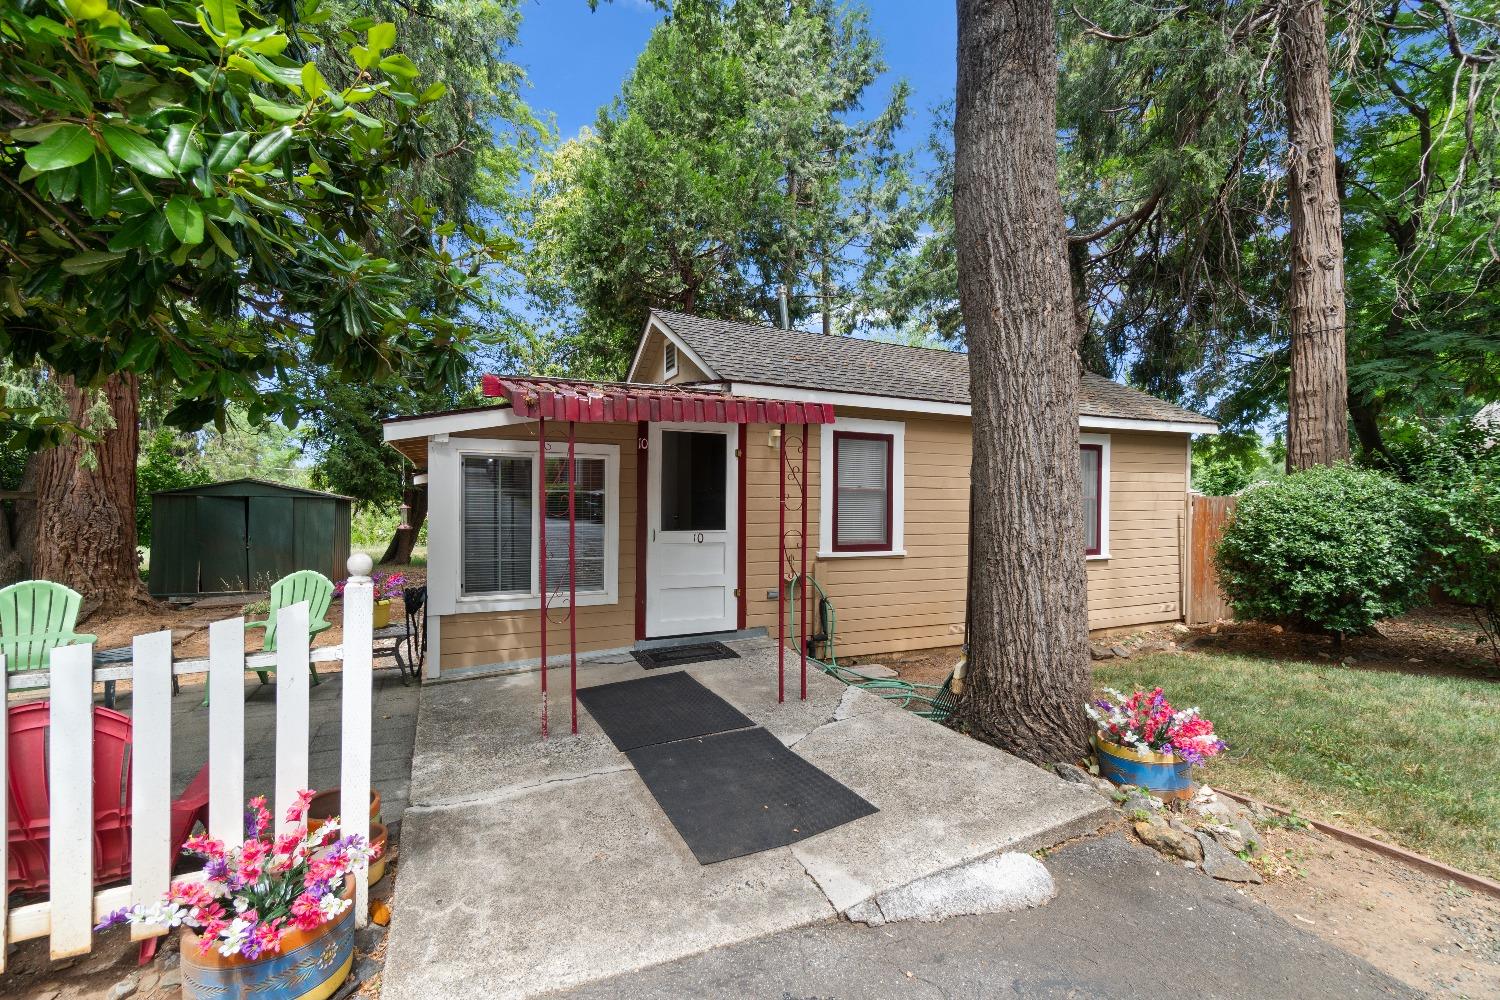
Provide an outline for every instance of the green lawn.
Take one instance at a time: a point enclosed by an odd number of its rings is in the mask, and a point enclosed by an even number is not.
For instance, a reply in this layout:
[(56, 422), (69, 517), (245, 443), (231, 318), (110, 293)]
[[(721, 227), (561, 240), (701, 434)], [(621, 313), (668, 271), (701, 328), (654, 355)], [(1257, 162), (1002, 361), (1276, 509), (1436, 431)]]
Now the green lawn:
[(1095, 684), (1124, 690), (1162, 686), (1175, 707), (1199, 706), (1231, 748), (1199, 776), (1208, 782), (1316, 817), (1371, 833), (1474, 872), (1500, 877), (1500, 684), (1491, 681), (1213, 654), (1177, 653), (1095, 663)]

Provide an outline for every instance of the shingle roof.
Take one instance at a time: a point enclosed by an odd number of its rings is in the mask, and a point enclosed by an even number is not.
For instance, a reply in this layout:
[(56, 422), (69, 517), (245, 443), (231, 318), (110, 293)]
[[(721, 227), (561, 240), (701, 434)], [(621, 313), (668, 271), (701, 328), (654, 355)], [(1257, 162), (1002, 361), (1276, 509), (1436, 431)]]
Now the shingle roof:
[[(835, 391), (962, 404), (970, 404), (968, 355), (958, 352), (838, 336), (831, 336), (731, 321), (717, 320), (655, 309), (652, 314), (691, 348), (721, 379), (812, 390)], [(1092, 373), (1084, 373), (1080, 391), (1080, 414), (1100, 417), (1198, 423), (1213, 427), (1214, 420)]]

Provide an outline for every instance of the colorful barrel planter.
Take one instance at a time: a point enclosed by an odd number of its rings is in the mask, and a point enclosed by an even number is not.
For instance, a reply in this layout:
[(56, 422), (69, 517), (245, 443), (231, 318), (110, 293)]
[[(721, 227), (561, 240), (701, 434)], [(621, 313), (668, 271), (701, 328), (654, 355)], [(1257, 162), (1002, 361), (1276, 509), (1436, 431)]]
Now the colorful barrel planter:
[(1096, 734), (1094, 740), (1097, 753), (1100, 775), (1116, 784), (1129, 784), (1146, 789), (1163, 799), (1190, 798), (1192, 794), (1191, 765), (1175, 756), (1133, 750), (1106, 740)]
[[(316, 831), (329, 819), (339, 815), (341, 800), (341, 790), (338, 785), (316, 794), (311, 800), (306, 815), (306, 824), (310, 832)], [(371, 797), (369, 815), (372, 824), (381, 822), (381, 799), (379, 791), (372, 787), (370, 791)]]
[[(185, 1000), (325, 1000), (340, 988), (351, 971), (354, 954), (354, 906), (350, 906), (336, 919), (311, 931), (290, 931), (281, 938), (280, 950), (252, 961), (241, 956), (225, 957), (215, 949), (201, 953), (197, 934), (184, 928), (181, 943), (182, 990)], [(345, 898), (352, 899), (352, 880), (346, 885)]]
[(378, 856), (370, 862), (368, 870), (368, 885), (372, 886), (376, 884), (385, 876), (387, 860), (388, 830), (382, 823), (372, 823), (370, 828), (369, 841), (372, 848), (376, 849)]

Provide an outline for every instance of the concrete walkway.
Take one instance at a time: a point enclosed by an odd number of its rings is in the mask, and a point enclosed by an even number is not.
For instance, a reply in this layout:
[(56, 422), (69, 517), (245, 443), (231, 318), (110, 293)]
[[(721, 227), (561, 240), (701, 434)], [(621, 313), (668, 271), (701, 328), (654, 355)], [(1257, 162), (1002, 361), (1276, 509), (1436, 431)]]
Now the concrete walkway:
[(1056, 899), (1039, 909), (926, 923), (889, 924), (875, 929), (841, 921), (785, 932), (554, 995), (557, 1000), (676, 1000), (688, 997), (824, 998), (855, 1000), (1019, 997), (1064, 1000), (1145, 998), (1296, 1000), (1315, 997), (1374, 998), (1422, 996), (1361, 961), (1281, 919), (1269, 909), (1222, 884), (1185, 869), (1136, 844), (1111, 835), (1072, 843), (1045, 859), (1059, 887)]
[[(550, 671), (552, 739), (538, 740), (539, 674), (423, 686), (399, 887), (383, 980), (384, 999), (524, 997), (582, 984), (836, 917), (879, 892), (1002, 850), (1032, 850), (1096, 829), (1109, 811), (1098, 795), (816, 673), (809, 677), (809, 701), (776, 704), (774, 646), (763, 639), (732, 643), (743, 659), (688, 666), (687, 671), (816, 765), (876, 805), (881, 812), (788, 847), (703, 867), (698, 864), (625, 759), (580, 706), (580, 733), (568, 735), (567, 670)], [(631, 659), (581, 666), (580, 685), (649, 676)]]

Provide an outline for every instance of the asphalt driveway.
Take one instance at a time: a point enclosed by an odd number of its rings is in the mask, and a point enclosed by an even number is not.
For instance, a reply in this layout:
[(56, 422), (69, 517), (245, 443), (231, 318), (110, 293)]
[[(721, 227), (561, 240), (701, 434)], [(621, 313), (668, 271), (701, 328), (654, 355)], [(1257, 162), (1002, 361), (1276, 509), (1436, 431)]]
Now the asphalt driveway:
[(1109, 1000), (1160, 998), (1294, 1000), (1317, 997), (1374, 998), (1422, 996), (1361, 961), (1288, 923), (1261, 904), (1118, 836), (1078, 840), (1044, 859), (1057, 884), (1058, 897), (1040, 909), (926, 923), (901, 923), (872, 928), (839, 920), (776, 934), (548, 996), (562, 1000), (676, 1000), (689, 997), (737, 997), (752, 1000), (886, 1000), (890, 998), (960, 998), (970, 1000), (1009, 997)]

